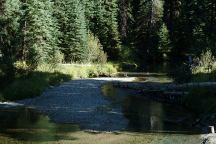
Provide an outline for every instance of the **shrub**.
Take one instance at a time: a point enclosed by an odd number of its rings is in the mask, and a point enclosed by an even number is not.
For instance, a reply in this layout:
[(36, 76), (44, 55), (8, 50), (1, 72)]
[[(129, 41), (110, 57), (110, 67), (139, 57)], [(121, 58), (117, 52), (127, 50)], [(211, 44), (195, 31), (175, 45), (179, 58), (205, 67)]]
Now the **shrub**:
[(97, 63), (101, 64), (105, 64), (107, 61), (107, 55), (104, 51), (100, 51), (100, 52), (96, 60)]
[(92, 67), (88, 68), (88, 74), (90, 78), (94, 77), (98, 77), (99, 75), (99, 71), (98, 73), (97, 67), (93, 66), (95, 67)]
[(54, 53), (52, 58), (50, 58), (49, 62), (48, 62), (51, 68), (56, 68), (58, 64), (62, 63), (64, 59), (64, 55), (59, 51), (57, 49)]
[(214, 67), (215, 63), (215, 59), (211, 51), (212, 50), (208, 50), (204, 52), (203, 52), (200, 57), (194, 59), (194, 67), (192, 67), (192, 70), (193, 74), (200, 73), (211, 73)]
[[(62, 64), (53, 69), (51, 69), (49, 65), (44, 64), (39, 66), (36, 70), (25, 75), (23, 75), (19, 77), (11, 83), (7, 85), (4, 89), (0, 91), (3, 91), (3, 96), (0, 96), (0, 100), (1, 102), (2, 97), (7, 99), (8, 100), (15, 100), (33, 97), (35, 96), (39, 96), (44, 90), (50, 86), (52, 86), (60, 84), (63, 82), (76, 78), (86, 78), (90, 77), (107, 76), (113, 76), (117, 71), (113, 66), (112, 64), (106, 64), (98, 65), (100, 64), (88, 65), (66, 64), (62, 65)], [(18, 67), (22, 67), (22, 65), (18, 63)]]
[(116, 74), (117, 72), (117, 71), (114, 67), (114, 66), (110, 64), (105, 64), (107, 65), (98, 65), (97, 69), (98, 69), (99, 76), (112, 76)]
[(88, 56), (87, 61), (89, 62), (100, 63), (105, 64), (107, 61), (107, 55), (103, 50), (103, 48), (101, 44), (100, 43), (99, 39), (96, 37), (91, 33), (88, 36)]
[(3, 94), (6, 99), (11, 100), (15, 100), (32, 97), (37, 96), (38, 96), (47, 88), (51, 85), (56, 85), (60, 84), (65, 81), (70, 80), (70, 76), (57, 72), (52, 73), (44, 72), (33, 72), (26, 77), (25, 77), (18, 79), (9, 85), (3, 90)]

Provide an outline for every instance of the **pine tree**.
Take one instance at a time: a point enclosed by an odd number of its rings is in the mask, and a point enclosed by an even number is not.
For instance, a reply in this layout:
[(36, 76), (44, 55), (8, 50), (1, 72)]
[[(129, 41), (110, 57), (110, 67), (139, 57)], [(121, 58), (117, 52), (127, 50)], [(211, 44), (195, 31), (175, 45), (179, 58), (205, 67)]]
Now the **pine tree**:
[[(161, 24), (163, 13), (163, 1), (159, 0), (153, 0), (149, 1), (141, 0), (134, 0), (133, 5), (134, 3), (133, 12), (135, 18), (134, 29), (134, 41), (137, 52), (139, 59), (138, 61), (142, 62), (143, 65), (144, 61), (153, 62), (156, 58), (157, 60), (158, 46), (158, 34)], [(136, 12), (136, 9), (138, 9), (138, 12)]]
[(25, 60), (30, 67), (32, 68), (36, 68), (38, 64), (43, 63), (51, 63), (56, 59), (56, 55), (58, 52), (57, 42), (58, 34), (57, 24), (56, 21), (53, 16), (53, 4), (51, 1), (43, 0), (27, 0), (22, 3), (24, 5), (23, 14), (23, 38), (24, 44), (23, 42), (24, 56)]
[(168, 54), (171, 50), (171, 44), (169, 34), (169, 32), (166, 25), (164, 24), (163, 24), (160, 30), (159, 35), (160, 40), (159, 41), (159, 50), (163, 55), (165, 57), (167, 56), (167, 52)]
[(118, 9), (117, 0), (95, 0), (94, 2), (95, 6), (94, 10), (94, 16), (91, 21), (92, 22), (92, 26), (90, 28), (93, 33), (98, 36), (98, 37), (104, 48), (104, 51), (107, 53), (110, 60), (114, 60), (118, 59), (118, 55), (120, 47), (120, 38), (118, 28), (118, 23), (117, 19), (118, 15)]
[(19, 38), (19, 31), (20, 25), (19, 23), (21, 11), (20, 10), (20, 4), (19, 0), (5, 0), (0, 2), (0, 52), (2, 55), (2, 61), (3, 65), (2, 69), (4, 73), (6, 76), (6, 78), (10, 80), (14, 78), (15, 74), (15, 70), (14, 63), (17, 59), (16, 60), (17, 53), (19, 46), (19, 42), (18, 44)]
[(78, 0), (64, 0), (62, 1), (55, 1), (55, 5), (56, 9), (55, 14), (57, 18), (61, 33), (60, 41), (60, 45), (61, 49), (65, 56), (65, 61), (68, 62), (74, 61), (75, 62), (81, 62), (85, 61), (86, 52), (87, 46), (87, 40), (88, 36), (86, 16), (85, 6), (82, 1)]

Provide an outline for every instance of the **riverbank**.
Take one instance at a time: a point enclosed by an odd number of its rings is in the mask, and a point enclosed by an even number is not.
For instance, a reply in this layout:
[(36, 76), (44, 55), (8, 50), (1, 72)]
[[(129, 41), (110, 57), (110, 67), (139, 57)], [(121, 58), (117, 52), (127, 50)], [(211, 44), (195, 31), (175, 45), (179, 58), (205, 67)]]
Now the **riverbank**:
[[(100, 91), (101, 86), (107, 83), (119, 83), (126, 84), (138, 80), (133, 77), (127, 77), (125, 78), (104, 78), (82, 79), (65, 82), (61, 85), (57, 87), (54, 86), (50, 89), (46, 89), (46, 91), (39, 97), (32, 98), (19, 101), (18, 102), (26, 106), (35, 108), (41, 112), (46, 114), (50, 117), (53, 122), (62, 123), (74, 123), (78, 122), (82, 123), (81, 128), (97, 130), (102, 131), (114, 131), (119, 130), (123, 131), (126, 126), (128, 122), (121, 113), (123, 109), (115, 108), (110, 110), (110, 104)], [(192, 144), (193, 143), (200, 141), (200, 143), (206, 140), (206, 137), (210, 139), (207, 134), (204, 140), (202, 136), (196, 134), (189, 136), (184, 135), (184, 139), (186, 137), (190, 139)], [(135, 140), (134, 137), (136, 136), (130, 137), (129, 143), (133, 141), (138, 144), (142, 138), (149, 134), (146, 134), (141, 133)], [(94, 134), (90, 134), (82, 131), (76, 133), (79, 135), (89, 136), (91, 140), (92, 138), (96, 138)], [(148, 139), (159, 137), (162, 135), (155, 134), (150, 134), (150, 138), (149, 136)], [(169, 135), (161, 134), (165, 136), (164, 141), (172, 141)], [(100, 132), (98, 134), (102, 137), (108, 133)], [(159, 83), (159, 78), (154, 78), (154, 83)], [(115, 133), (110, 133), (110, 139), (112, 139)], [(182, 134), (172, 135), (176, 137), (182, 136)], [(124, 140), (119, 140), (119, 142), (112, 142), (115, 143), (119, 143)], [(141, 84), (143, 85), (143, 83), (138, 82), (138, 85)], [(121, 135), (122, 136), (126, 135), (123, 132)], [(163, 140), (157, 142), (161, 144)], [(86, 144), (89, 139), (86, 139)], [(151, 80), (147, 80), (148, 83)], [(119, 137), (115, 137), (118, 139)], [(83, 140), (81, 140), (84, 144)], [(62, 142), (65, 143), (65, 141)], [(127, 143), (127, 141), (124, 142)]]
[(95, 78), (91, 79), (75, 80), (67, 82), (55, 88), (46, 90), (41, 96), (32, 99), (28, 99), (17, 101), (19, 104), (23, 104), (28, 107), (32, 107), (49, 116), (51, 120), (57, 123), (79, 123), (82, 128), (87, 129), (103, 131), (107, 131), (124, 130), (125, 127), (127, 127), (128, 122), (121, 113), (122, 109), (120, 108), (110, 108), (110, 102), (106, 100), (101, 91), (101, 86), (106, 83), (114, 81), (133, 81), (134, 78)]
[(61, 64), (54, 68), (49, 67), (45, 65), (40, 66), (39, 68), (34, 71), (31, 72), (27, 72), (27, 71), (23, 69), (19, 69), (19, 70), (13, 82), (7, 83), (3, 81), (5, 83), (1, 83), (0, 94), (0, 101), (5, 101), (9, 100), (12, 101), (21, 99), (30, 98), (41, 95), (45, 90), (61, 84), (64, 82), (75, 79), (81, 79), (86, 78), (103, 76), (110, 77), (116, 74), (117, 72), (116, 68), (111, 64), (91, 64), (87, 65), (69, 64)]
[[(202, 141), (199, 134), (194, 133), (188, 134), (182, 131), (175, 130), (173, 131), (138, 132), (125, 130), (129, 125), (128, 119), (122, 114), (124, 110), (121, 108), (114, 106), (110, 107), (112, 103), (101, 91), (101, 86), (108, 83), (117, 82), (130, 82), (135, 80), (135, 78), (95, 78), (91, 79), (75, 80), (63, 83), (62, 85), (48, 89), (39, 97), (17, 101), (19, 103), (38, 110), (50, 118), (33, 115), (33, 120), (36, 119), (34, 122), (36, 126), (32, 123), (32, 114), (28, 114), (26, 110), (21, 120), (18, 120), (19, 126), (24, 120), (23, 127), (16, 129), (9, 128), (4, 135), (0, 134), (0, 141), (6, 143), (16, 143), (20, 144), (37, 143), (46, 143), (48, 144), (55, 143), (64, 144), (62, 143), (87, 144), (99, 144), (103, 143), (112, 144), (132, 144), (130, 143), (139, 144), (150, 144), (179, 143), (183, 144), (194, 143), (201, 143)], [(157, 119), (157, 114), (152, 117), (151, 123), (153, 130), (160, 123)], [(157, 108), (152, 104), (152, 110), (148, 110), (152, 112), (161, 113), (160, 110), (161, 106), (157, 104)], [(70, 130), (71, 125), (79, 122), (81, 130), (76, 128), (76, 131)], [(62, 129), (62, 125), (58, 125), (57, 123), (67, 124), (66, 130)], [(26, 126), (26, 122), (25, 117), (30, 120), (30, 127)], [(139, 112), (147, 110), (139, 106)], [(123, 89), (123, 93), (127, 91), (127, 89)], [(122, 97), (127, 97), (124, 93)], [(146, 121), (151, 121), (147, 117)], [(112, 92), (110, 89), (106, 92)], [(146, 119), (142, 116), (142, 120)], [(131, 104), (134, 102), (131, 99)], [(136, 111), (133, 112), (136, 116)]]

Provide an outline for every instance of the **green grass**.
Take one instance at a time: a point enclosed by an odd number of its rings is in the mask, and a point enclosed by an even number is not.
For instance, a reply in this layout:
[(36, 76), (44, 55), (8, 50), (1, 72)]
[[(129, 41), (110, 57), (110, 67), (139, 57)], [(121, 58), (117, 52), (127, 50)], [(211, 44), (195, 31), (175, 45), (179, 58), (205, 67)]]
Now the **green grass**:
[(96, 65), (97, 64), (91, 65), (82, 65), (70, 64), (67, 64), (63, 65), (59, 65), (55, 68), (51, 68), (45, 65), (40, 66), (37, 70), (34, 71), (27, 74), (17, 74), (17, 76), (15, 80), (11, 83), (6, 85), (3, 89), (0, 90), (0, 100), (18, 100), (38, 96), (45, 90), (51, 86), (54, 86), (59, 85), (64, 82), (67, 81), (74, 79), (86, 78), (102, 76), (114, 76), (117, 72), (117, 71), (113, 66), (112, 64)]
[[(86, 65), (79, 65), (73, 64), (71, 65), (68, 64), (64, 65), (60, 65), (54, 70), (60, 72), (64, 74), (70, 75), (73, 78), (83, 78), (96, 77), (100, 76), (109, 77), (114, 76), (117, 72), (116, 68), (111, 64), (106, 64), (102, 65), (98, 64), (90, 65), (92, 64)], [(42, 71), (44, 71), (43, 69)]]

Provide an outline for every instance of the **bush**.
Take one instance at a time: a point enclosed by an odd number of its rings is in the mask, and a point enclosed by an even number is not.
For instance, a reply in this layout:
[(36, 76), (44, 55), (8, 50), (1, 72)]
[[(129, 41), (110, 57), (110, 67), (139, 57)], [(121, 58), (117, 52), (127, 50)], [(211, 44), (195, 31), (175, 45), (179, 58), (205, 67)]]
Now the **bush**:
[(87, 62), (91, 62), (96, 63), (105, 64), (107, 61), (107, 55), (103, 50), (103, 48), (101, 44), (100, 43), (99, 39), (96, 37), (91, 33), (88, 36), (88, 50), (89, 48)]
[(211, 73), (213, 69), (216, 62), (215, 63), (215, 59), (213, 55), (212, 54), (211, 50), (206, 50), (208, 51), (203, 52), (199, 58), (195, 58), (194, 61), (194, 67), (193, 65), (192, 70), (193, 74), (202, 73)]
[(55, 51), (54, 55), (52, 55), (54, 56), (50, 58), (49, 62), (48, 62), (51, 68), (53, 68), (57, 67), (58, 64), (62, 63), (64, 59), (64, 55), (59, 51)]
[(16, 80), (5, 88), (3, 91), (3, 93), (4, 97), (8, 100), (17, 100), (31, 97), (38, 96), (47, 88), (52, 85), (56, 85), (60, 84), (65, 81), (70, 80), (70, 76), (56, 72), (52, 73), (44, 72), (34, 72), (25, 77), (21, 78)]
[(96, 63), (103, 64), (105, 64), (107, 61), (107, 55), (104, 51), (100, 51), (100, 52), (96, 60)]
[(95, 67), (91, 67), (88, 69), (88, 73), (90, 78), (97, 77), (99, 76), (99, 73), (97, 67), (93, 66)]
[(99, 76), (106, 76), (111, 77), (109, 76), (114, 76), (117, 72), (116, 68), (114, 68), (114, 66), (110, 64), (105, 64), (107, 65), (98, 65), (97, 69), (98, 69)]
[[(55, 68), (53, 69), (48, 65), (43, 64), (45, 65), (41, 65), (34, 71), (18, 77), (12, 83), (8, 84), (7, 85), (4, 89), (0, 91), (3, 91), (3, 96), (0, 95), (0, 101), (4, 99), (9, 100), (16, 100), (38, 96), (47, 88), (50, 86), (53, 86), (61, 84), (63, 82), (76, 78), (86, 78), (90, 77), (107, 76), (113, 76), (117, 71), (113, 66), (112, 64), (103, 64), (85, 65), (69, 64), (59, 65)], [(17, 63), (17, 67), (21, 68), (23, 65), (19, 63)]]

